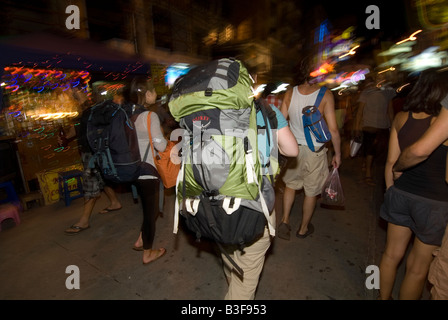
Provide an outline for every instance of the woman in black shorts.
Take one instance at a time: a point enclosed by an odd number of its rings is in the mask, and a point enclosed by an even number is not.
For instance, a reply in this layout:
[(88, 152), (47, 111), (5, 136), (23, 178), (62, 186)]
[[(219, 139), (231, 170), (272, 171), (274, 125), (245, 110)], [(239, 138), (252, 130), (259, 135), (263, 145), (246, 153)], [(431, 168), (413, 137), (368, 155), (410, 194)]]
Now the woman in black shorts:
[(442, 100), (448, 93), (448, 72), (443, 72), (433, 69), (429, 69), (422, 72), (416, 84), (410, 93), (402, 112), (398, 113), (393, 122), (390, 135), (388, 156), (385, 169), (385, 177), (387, 189), (381, 209), (380, 216), (388, 222), (386, 246), (380, 264), (380, 299), (390, 299), (395, 281), (398, 266), (404, 256), (413, 236), (415, 236), (412, 247), (406, 262), (406, 272), (400, 288), (399, 299), (409, 300), (420, 299), (424, 288), (430, 264), (433, 259), (432, 252), (441, 245), (442, 240), (448, 220), (448, 203), (446, 196), (448, 192), (448, 185), (445, 181), (446, 160), (448, 149), (448, 140), (437, 148), (427, 159), (419, 164), (404, 171), (400, 177), (394, 181), (392, 168), (402, 151), (420, 138), (440, 113)]

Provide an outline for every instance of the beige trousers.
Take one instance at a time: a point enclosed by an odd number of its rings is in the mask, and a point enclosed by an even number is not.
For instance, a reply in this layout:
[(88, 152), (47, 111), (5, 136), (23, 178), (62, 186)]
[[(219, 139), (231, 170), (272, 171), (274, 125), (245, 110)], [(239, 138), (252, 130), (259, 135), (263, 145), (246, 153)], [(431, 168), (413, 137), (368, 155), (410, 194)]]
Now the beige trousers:
[(448, 226), (447, 226), (442, 242), (441, 247), (434, 252), (435, 257), (430, 266), (428, 277), (429, 282), (434, 286), (431, 289), (431, 300), (448, 300)]
[[(233, 246), (224, 247), (231, 258), (243, 269), (244, 273), (243, 277), (235, 270), (224, 254), (221, 254), (223, 261), (223, 267), (229, 286), (228, 291), (225, 297), (225, 300), (252, 300), (255, 298), (255, 294), (258, 284), (260, 275), (264, 265), (265, 255), (271, 244), (271, 238), (267, 226), (262, 237), (244, 249), (244, 254), (238, 249)], [(271, 215), (271, 220), (275, 221), (275, 211)]]

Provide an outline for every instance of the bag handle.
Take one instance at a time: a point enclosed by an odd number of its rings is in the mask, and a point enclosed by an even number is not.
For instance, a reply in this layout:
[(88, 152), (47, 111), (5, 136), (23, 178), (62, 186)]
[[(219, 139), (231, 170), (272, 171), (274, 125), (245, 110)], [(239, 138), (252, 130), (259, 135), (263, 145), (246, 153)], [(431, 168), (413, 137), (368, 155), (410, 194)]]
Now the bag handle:
[(147, 127), (149, 138), (149, 144), (151, 147), (152, 154), (154, 159), (155, 159), (154, 147), (152, 142), (151, 127), (151, 116), (152, 112), (150, 111), (148, 112), (147, 121)]

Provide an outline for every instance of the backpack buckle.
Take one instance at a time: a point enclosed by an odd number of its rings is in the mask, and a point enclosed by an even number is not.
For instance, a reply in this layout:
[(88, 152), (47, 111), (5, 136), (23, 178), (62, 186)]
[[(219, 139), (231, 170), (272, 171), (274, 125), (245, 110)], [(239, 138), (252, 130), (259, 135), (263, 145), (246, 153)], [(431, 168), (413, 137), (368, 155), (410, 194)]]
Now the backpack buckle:
[(212, 96), (213, 90), (212, 88), (207, 88), (205, 91), (205, 96)]

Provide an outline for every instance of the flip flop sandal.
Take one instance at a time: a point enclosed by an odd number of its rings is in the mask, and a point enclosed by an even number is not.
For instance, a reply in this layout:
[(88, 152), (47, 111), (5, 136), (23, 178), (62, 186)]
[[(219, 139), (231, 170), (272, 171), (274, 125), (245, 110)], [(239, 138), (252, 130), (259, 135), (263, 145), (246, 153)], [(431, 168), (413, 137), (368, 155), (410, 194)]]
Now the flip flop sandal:
[(290, 240), (290, 232), (291, 228), (289, 224), (283, 223), (281, 223), (278, 228), (277, 235), (280, 238), (286, 240)]
[(306, 233), (302, 235), (298, 233), (300, 232), (298, 231), (297, 230), (296, 236), (299, 238), (303, 239), (307, 237), (313, 233), (314, 231), (314, 227), (311, 223), (308, 225), (308, 229)]
[[(79, 226), (73, 225), (64, 232), (68, 235), (75, 235), (80, 233), (81, 232), (90, 228), (90, 226), (84, 228)], [(70, 229), (74, 230), (78, 230), (76, 231), (69, 231)]]
[(109, 213), (113, 211), (117, 211), (122, 209), (122, 207), (114, 209), (112, 209), (105, 207), (107, 208), (105, 208), (97, 213), (100, 214), (105, 214)]

